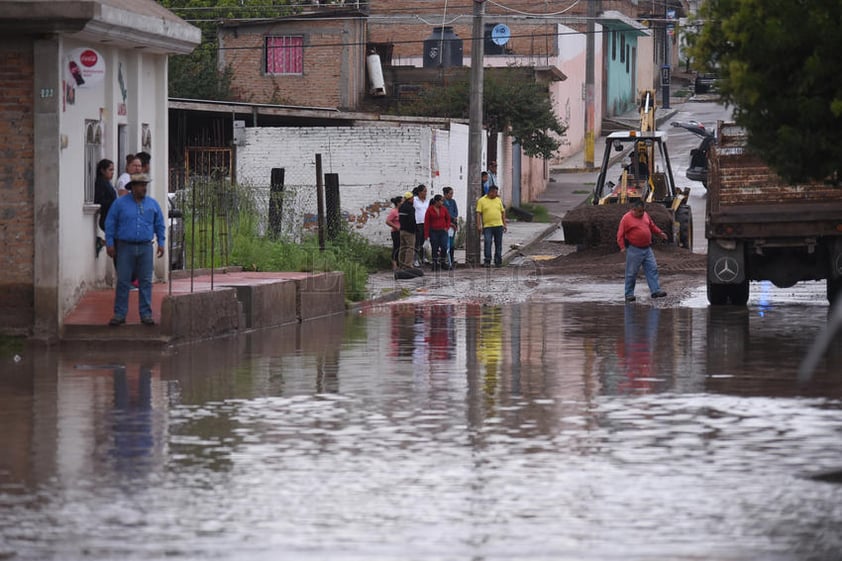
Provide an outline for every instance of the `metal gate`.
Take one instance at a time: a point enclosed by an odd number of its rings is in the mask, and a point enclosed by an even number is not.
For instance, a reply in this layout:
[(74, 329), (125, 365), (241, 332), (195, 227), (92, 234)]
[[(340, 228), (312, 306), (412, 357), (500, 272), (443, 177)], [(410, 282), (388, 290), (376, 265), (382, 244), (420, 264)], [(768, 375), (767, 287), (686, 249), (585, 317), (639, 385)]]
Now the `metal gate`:
[(184, 171), (183, 190), (178, 192), (179, 203), (184, 211), (188, 222), (185, 243), (187, 250), (186, 266), (191, 269), (225, 266), (230, 265), (231, 226), (237, 215), (237, 208), (235, 190), (236, 179), (232, 148), (208, 147), (186, 147), (184, 154)]

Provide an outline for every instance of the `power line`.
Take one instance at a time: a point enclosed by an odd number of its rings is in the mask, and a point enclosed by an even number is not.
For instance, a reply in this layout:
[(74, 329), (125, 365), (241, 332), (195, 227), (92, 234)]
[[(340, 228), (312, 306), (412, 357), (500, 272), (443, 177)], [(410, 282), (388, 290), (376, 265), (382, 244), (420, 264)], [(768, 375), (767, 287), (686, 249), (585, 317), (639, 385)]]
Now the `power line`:
[[(312, 43), (304, 45), (304, 48), (331, 48), (355, 46), (366, 46), (372, 43), (380, 43), (380, 41), (361, 41), (359, 42), (350, 42)], [(513, 34), (509, 37), (516, 38), (528, 38), (555, 37), (573, 35), (586, 35), (588, 32), (580, 31), (571, 31), (569, 32), (543, 33)], [(251, 46), (219, 47), (219, 50), (250, 50), (263, 49), (264, 45), (255, 45)], [(420, 40), (412, 39), (408, 40), (389, 41), (387, 42), (394, 45), (423, 44), (425, 40)], [(607, 30), (594, 31), (594, 35), (600, 35), (606, 33), (611, 33), (611, 29)], [(461, 39), (465, 42), (473, 41), (472, 37)], [(514, 54), (511, 56), (524, 56)], [(261, 41), (264, 36), (260, 36)]]

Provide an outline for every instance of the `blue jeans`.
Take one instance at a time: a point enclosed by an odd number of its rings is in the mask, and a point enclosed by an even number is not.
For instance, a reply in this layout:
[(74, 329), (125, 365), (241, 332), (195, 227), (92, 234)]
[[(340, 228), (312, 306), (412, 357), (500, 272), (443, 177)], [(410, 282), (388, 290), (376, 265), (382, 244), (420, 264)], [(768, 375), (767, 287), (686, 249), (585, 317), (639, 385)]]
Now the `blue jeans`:
[(430, 229), (430, 242), (432, 249), (432, 260), (434, 266), (449, 266), (448, 243), (448, 239), (447, 230), (434, 230)]
[(151, 303), (153, 263), (154, 250), (151, 242), (143, 244), (134, 244), (116, 241), (117, 253), (117, 284), (114, 307), (114, 316), (125, 319), (128, 311), (128, 298), (133, 274), (137, 277), (139, 284), (139, 310), (141, 318), (152, 317)]
[(637, 275), (642, 265), (648, 286), (652, 294), (660, 290), (658, 269), (654, 254), (651, 247), (644, 249), (629, 245), (626, 249), (625, 288), (625, 297), (634, 296)]
[(492, 258), (491, 245), (493, 239), (494, 245), (494, 262), (497, 266), (502, 264), (502, 246), (503, 226), (496, 226), (492, 227), (487, 227), (483, 228), (484, 248), (484, 264), (490, 264)]

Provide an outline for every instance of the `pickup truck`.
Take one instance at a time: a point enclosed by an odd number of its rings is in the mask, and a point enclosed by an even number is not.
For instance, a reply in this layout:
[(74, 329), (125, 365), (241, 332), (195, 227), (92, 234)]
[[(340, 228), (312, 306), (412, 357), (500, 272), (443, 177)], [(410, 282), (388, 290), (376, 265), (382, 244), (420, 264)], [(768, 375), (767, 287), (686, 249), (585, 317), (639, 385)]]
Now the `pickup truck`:
[(749, 296), (749, 280), (767, 280), (779, 287), (790, 287), (801, 281), (826, 279), (828, 301), (833, 302), (842, 287), (842, 185), (831, 182), (809, 182), (790, 184), (779, 177), (747, 146), (745, 130), (735, 124), (720, 121), (717, 125), (717, 143), (710, 148), (705, 233), (708, 241), (707, 264), (707, 296), (711, 305), (745, 305)]

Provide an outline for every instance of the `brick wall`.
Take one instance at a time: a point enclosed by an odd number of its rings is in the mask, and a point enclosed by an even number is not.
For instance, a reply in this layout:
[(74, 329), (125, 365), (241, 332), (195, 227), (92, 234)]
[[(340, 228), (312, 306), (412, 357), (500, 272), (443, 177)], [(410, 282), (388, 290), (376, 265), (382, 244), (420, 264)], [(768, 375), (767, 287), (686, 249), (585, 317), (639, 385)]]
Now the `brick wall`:
[[(250, 25), (220, 29), (220, 63), (223, 67), (230, 65), (233, 71), (232, 89), (237, 99), (245, 102), (355, 109), (365, 89), (365, 51), (364, 22), (355, 20), (326, 20), (288, 21), (270, 24)], [(266, 75), (264, 46), (266, 36), (300, 35), (304, 37), (303, 72), (299, 75)]]
[[(419, 15), (424, 16), (434, 14), (438, 15), (440, 20), (447, 4), (447, 14), (452, 17), (458, 14), (473, 14), (473, 3), (461, 2), (456, 3), (451, 0), (369, 0), (369, 11), (371, 15)], [(570, 5), (569, 1), (559, 8), (558, 2), (549, 2), (545, 0), (507, 0), (504, 7), (488, 2), (485, 9), (486, 16), (510, 14), (514, 11), (525, 12), (532, 14), (552, 14), (557, 13)], [(564, 11), (565, 16), (586, 13), (587, 2), (576, 3), (569, 11)], [(630, 0), (618, 0), (628, 4)]]
[(0, 42), (0, 103), (0, 137), (2, 144), (0, 151), (0, 246), (4, 247), (0, 255), (0, 333), (23, 333), (32, 328), (34, 312), (33, 279), (34, 255), (33, 179), (34, 151), (33, 93), (34, 65), (31, 42), (14, 40)]
[[(423, 55), (424, 40), (429, 38), (434, 28), (420, 22), (411, 23), (402, 21), (386, 22), (382, 20), (371, 20), (369, 24), (369, 40), (378, 43), (394, 43), (393, 54), (393, 62), (400, 63), (400, 58), (419, 57)], [(534, 24), (523, 24), (515, 23), (502, 18), (486, 20), (490, 23), (506, 23), (510, 27), (512, 36), (506, 47), (512, 54), (524, 56), (547, 55), (555, 55), (557, 48), (556, 27), (554, 23)], [(472, 26), (469, 20), (459, 20), (466, 23), (451, 25), (453, 31), (463, 42), (463, 54), (466, 66), (470, 62)]]

